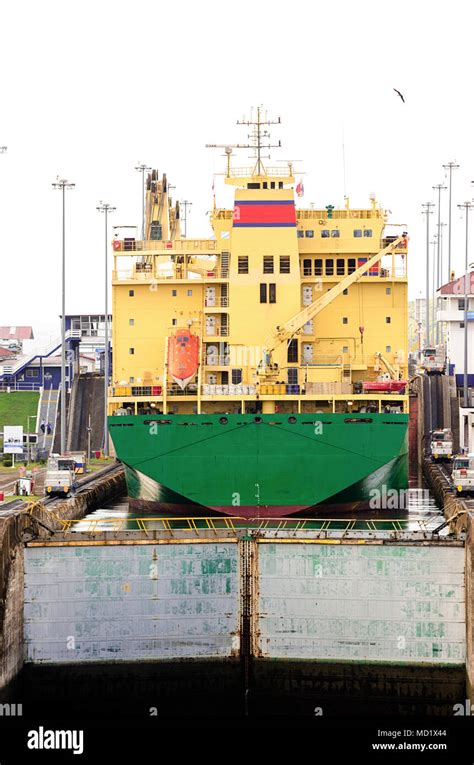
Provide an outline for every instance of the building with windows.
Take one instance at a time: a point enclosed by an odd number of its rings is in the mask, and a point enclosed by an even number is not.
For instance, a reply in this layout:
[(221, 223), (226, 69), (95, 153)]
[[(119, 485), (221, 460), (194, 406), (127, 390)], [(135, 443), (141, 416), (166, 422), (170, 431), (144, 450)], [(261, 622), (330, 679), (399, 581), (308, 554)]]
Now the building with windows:
[[(442, 286), (438, 292), (438, 304), (437, 319), (445, 324), (446, 330), (446, 353), (451, 374), (455, 374), (457, 387), (462, 387), (464, 372), (464, 349), (465, 327), (464, 323), (465, 301), (465, 277), (463, 276)], [(467, 328), (468, 338), (468, 382), (470, 387), (474, 387), (474, 272), (470, 272), (468, 278), (468, 324)]]

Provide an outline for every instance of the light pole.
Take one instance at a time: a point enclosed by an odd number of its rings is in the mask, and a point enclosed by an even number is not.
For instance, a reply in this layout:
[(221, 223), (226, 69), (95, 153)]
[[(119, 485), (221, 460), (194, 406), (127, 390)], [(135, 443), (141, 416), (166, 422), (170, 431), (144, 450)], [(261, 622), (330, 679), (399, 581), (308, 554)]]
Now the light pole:
[(100, 212), (104, 213), (105, 217), (105, 304), (104, 327), (104, 454), (107, 458), (109, 455), (107, 418), (108, 406), (109, 361), (108, 321), (108, 215), (114, 212), (117, 209), (108, 204), (101, 201), (97, 209)]
[(434, 207), (434, 203), (430, 202), (422, 204), (423, 209), (421, 213), (426, 215), (426, 346), (430, 346), (430, 335), (429, 300), (430, 296), (429, 285), (429, 248), (430, 244), (429, 223), (429, 215), (432, 214), (431, 208)]
[(450, 162), (442, 166), (445, 170), (449, 170), (449, 210), (448, 227), (449, 225), (448, 234), (448, 282), (451, 281), (451, 237), (452, 205), (452, 173), (453, 169), (457, 169), (460, 167), (454, 162)]
[(187, 200), (184, 200), (180, 202), (180, 206), (183, 206), (184, 210), (184, 238), (186, 238), (187, 234), (187, 226), (188, 206), (189, 208), (192, 206), (192, 202), (191, 202)]
[(145, 172), (149, 171), (153, 168), (147, 166), (147, 165), (139, 162), (137, 166), (135, 166), (135, 171), (141, 172), (142, 176), (142, 240), (146, 239), (145, 238)]
[[(435, 298), (436, 292), (440, 285), (441, 276), (440, 275), (440, 247), (441, 237), (440, 233), (441, 219), (441, 191), (447, 188), (442, 184), (438, 184), (432, 187), (434, 190), (438, 192), (438, 202), (437, 206), (438, 210), (438, 216), (437, 229), (438, 233), (437, 242), (436, 275), (436, 282), (433, 288), (435, 304), (436, 306), (436, 300)], [(436, 320), (436, 330), (434, 325), (433, 329), (436, 339), (435, 341), (437, 345), (439, 342), (439, 325)], [(436, 309), (434, 315), (436, 316)]]
[(433, 239), (430, 243), (432, 247), (432, 251), (431, 280), (432, 278), (431, 287), (431, 296), (432, 302), (430, 314), (431, 315), (433, 331), (435, 326), (435, 311), (436, 277), (436, 261), (437, 241), (438, 235), (434, 233)]
[(464, 287), (464, 365), (463, 388), (463, 407), (468, 408), (468, 315), (469, 283), (468, 245), (469, 223), (469, 213), (473, 206), (473, 202), (467, 201), (457, 207), (465, 210), (466, 223), (465, 234), (465, 264)]
[(61, 323), (61, 394), (60, 405), (61, 409), (60, 426), (60, 431), (61, 454), (64, 454), (66, 449), (66, 386), (65, 382), (66, 360), (65, 337), (65, 289), (66, 287), (65, 274), (65, 193), (66, 189), (73, 189), (76, 185), (58, 176), (57, 181), (52, 184), (53, 189), (59, 189), (62, 193), (62, 300)]
[(0, 146), (0, 153), (5, 153), (7, 150), (7, 146)]

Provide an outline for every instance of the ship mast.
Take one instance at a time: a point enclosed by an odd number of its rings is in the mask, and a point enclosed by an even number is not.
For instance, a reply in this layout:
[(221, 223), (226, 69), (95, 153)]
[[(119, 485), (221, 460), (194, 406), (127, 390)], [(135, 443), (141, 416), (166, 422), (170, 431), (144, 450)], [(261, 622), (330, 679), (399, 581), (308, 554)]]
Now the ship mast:
[[(281, 124), (281, 118), (279, 117), (275, 120), (269, 120), (265, 114), (265, 119), (262, 118), (262, 106), (257, 108), (257, 114), (256, 119), (253, 119), (251, 111), (250, 119), (246, 119), (238, 120), (236, 124), (251, 127), (251, 131), (248, 135), (249, 143), (229, 144), (206, 144), (206, 148), (224, 148), (227, 156), (227, 178), (231, 177), (230, 160), (233, 148), (242, 149), (251, 149), (253, 152), (252, 158), (256, 160), (255, 164), (251, 172), (251, 176), (265, 176), (267, 173), (264, 165), (261, 159), (269, 159), (271, 155), (262, 155), (262, 150), (281, 147), (281, 140), (274, 144), (270, 144), (270, 133), (264, 126), (277, 125)], [(293, 174), (290, 167), (290, 175)]]

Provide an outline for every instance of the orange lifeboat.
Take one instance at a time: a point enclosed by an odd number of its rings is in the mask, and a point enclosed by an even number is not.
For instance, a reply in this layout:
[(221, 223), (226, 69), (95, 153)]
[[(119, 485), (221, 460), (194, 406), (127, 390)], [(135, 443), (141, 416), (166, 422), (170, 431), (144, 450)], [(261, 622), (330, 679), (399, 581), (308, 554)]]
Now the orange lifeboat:
[(168, 366), (169, 372), (173, 380), (184, 390), (186, 386), (195, 375), (197, 371), (199, 362), (199, 337), (192, 334), (189, 330), (183, 329), (179, 329), (174, 336), (169, 337), (168, 344)]

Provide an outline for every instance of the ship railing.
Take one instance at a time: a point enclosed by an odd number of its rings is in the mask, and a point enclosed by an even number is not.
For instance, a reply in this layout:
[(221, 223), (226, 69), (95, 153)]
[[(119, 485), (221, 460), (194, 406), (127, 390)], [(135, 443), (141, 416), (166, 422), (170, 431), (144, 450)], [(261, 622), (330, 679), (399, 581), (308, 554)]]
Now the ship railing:
[[(293, 174), (290, 170), (289, 166), (280, 166), (265, 167), (265, 174), (259, 177), (267, 176), (271, 177), (290, 178)], [(228, 177), (237, 178), (245, 178), (255, 176), (255, 166), (251, 167), (240, 167), (230, 168)]]
[(226, 366), (230, 365), (230, 355), (220, 355), (214, 354), (210, 355), (204, 357), (206, 366)]
[(204, 335), (206, 337), (220, 337), (218, 336), (227, 337), (230, 333), (229, 325), (223, 326), (218, 325), (214, 326), (206, 325)]
[(224, 297), (206, 298), (204, 302), (205, 307), (209, 308), (218, 307), (229, 307), (229, 296)]
[(344, 209), (340, 210), (336, 209), (332, 210), (331, 216), (328, 215), (328, 210), (304, 209), (297, 209), (296, 214), (297, 220), (323, 220), (329, 223), (333, 220), (350, 219), (379, 219), (384, 217), (383, 212), (378, 209)]
[(214, 252), (218, 249), (216, 239), (187, 239), (165, 240), (121, 240), (115, 239), (112, 244), (114, 253), (118, 253), (122, 252), (128, 254), (147, 251), (158, 252), (164, 252), (169, 251), (181, 253), (198, 253)]
[(184, 396), (197, 396), (198, 391), (196, 384), (190, 384), (186, 386), (184, 390), (179, 386), (177, 384), (173, 384), (167, 388), (167, 397)]
[[(190, 265), (186, 268), (183, 264), (175, 264), (177, 265), (166, 270), (162, 268), (146, 269), (133, 267), (124, 269), (113, 269), (112, 276), (113, 281), (145, 281), (153, 283), (165, 282), (172, 280), (179, 280), (208, 281), (216, 279), (228, 279), (229, 275), (229, 269), (216, 267), (214, 268), (195, 270), (198, 268)], [(221, 303), (223, 306), (228, 304)]]

